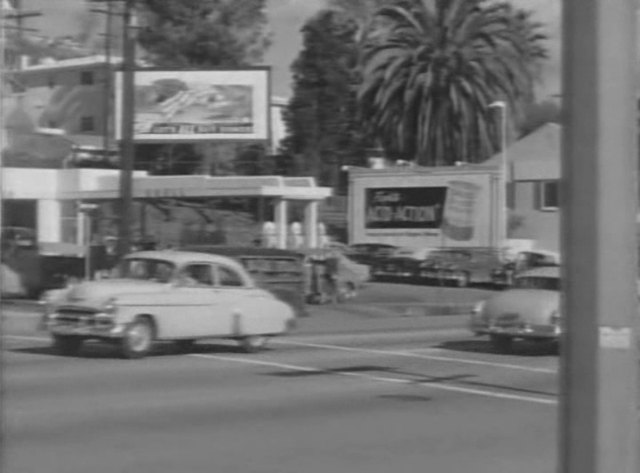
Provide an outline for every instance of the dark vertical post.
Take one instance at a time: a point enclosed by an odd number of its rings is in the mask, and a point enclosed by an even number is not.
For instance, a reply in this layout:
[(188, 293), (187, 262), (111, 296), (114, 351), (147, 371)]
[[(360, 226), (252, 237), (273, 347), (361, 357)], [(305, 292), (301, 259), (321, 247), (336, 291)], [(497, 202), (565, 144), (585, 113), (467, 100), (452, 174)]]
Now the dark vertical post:
[(131, 20), (134, 0), (125, 0), (123, 16), (123, 76), (122, 93), (122, 128), (120, 186), (120, 215), (118, 256), (121, 256), (129, 252), (131, 244), (132, 210), (132, 181), (134, 157), (134, 149), (133, 132), (135, 105), (134, 81), (135, 59), (135, 41), (132, 36)]
[(111, 78), (113, 71), (111, 63), (111, 44), (112, 26), (113, 6), (111, 0), (107, 4), (105, 27), (105, 57), (103, 103), (104, 110), (103, 115), (103, 149), (105, 162), (109, 162), (110, 154), (109, 150), (110, 146), (110, 121), (112, 116), (111, 112), (112, 78)]
[(561, 355), (560, 469), (561, 473), (638, 473), (638, 365), (636, 332), (638, 319), (636, 214), (637, 210), (636, 100), (634, 82), (636, 59), (636, 3), (628, 0), (564, 0), (564, 85), (565, 126), (563, 147), (562, 210), (564, 309), (566, 332)]

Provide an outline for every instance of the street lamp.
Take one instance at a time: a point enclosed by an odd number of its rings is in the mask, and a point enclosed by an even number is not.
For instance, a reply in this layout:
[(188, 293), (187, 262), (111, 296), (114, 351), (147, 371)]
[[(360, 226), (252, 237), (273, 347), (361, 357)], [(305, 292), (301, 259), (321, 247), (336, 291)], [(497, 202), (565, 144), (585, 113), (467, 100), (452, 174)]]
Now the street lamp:
[(506, 241), (508, 234), (508, 207), (507, 188), (509, 179), (508, 174), (507, 138), (507, 131), (508, 109), (507, 103), (503, 101), (495, 101), (490, 104), (488, 108), (496, 108), (500, 110), (501, 126), (501, 155), (500, 178), (502, 193), (502, 209), (499, 220), (499, 230), (498, 234), (502, 244)]

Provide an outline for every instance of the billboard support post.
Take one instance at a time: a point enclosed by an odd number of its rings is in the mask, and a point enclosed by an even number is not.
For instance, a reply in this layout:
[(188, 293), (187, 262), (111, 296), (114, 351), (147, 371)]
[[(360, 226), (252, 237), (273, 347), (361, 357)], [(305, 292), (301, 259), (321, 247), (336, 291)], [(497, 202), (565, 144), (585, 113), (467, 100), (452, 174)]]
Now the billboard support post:
[(638, 312), (636, 216), (637, 208), (637, 136), (635, 83), (636, 47), (636, 3), (625, 0), (564, 0), (564, 67), (563, 88), (565, 123), (563, 143), (562, 190), (562, 235), (565, 332), (561, 352), (560, 454), (559, 471), (563, 473), (638, 473), (638, 385), (637, 330)]

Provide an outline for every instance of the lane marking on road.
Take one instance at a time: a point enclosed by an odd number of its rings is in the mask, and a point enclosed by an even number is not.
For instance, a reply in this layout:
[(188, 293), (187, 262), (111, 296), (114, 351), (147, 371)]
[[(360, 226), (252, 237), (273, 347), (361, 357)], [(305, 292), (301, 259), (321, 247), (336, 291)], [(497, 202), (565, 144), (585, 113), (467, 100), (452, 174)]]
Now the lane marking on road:
[(277, 344), (297, 346), (330, 350), (336, 350), (347, 351), (357, 353), (367, 353), (383, 355), (388, 355), (447, 362), (492, 367), (551, 374), (556, 374), (557, 370), (546, 368), (529, 367), (515, 364), (493, 362), (463, 358), (430, 355), (418, 353), (411, 351), (405, 351), (387, 350), (364, 348), (350, 347), (339, 345), (314, 343), (308, 342), (301, 342), (290, 340), (274, 340), (269, 343)]
[(513, 400), (554, 406), (558, 403), (557, 399), (550, 399), (484, 390), (462, 387), (446, 384), (439, 384), (428, 382), (384, 376), (380, 376), (337, 370), (330, 370), (306, 366), (252, 359), (238, 357), (204, 354), (191, 354), (187, 356), (198, 358), (232, 362), (242, 364), (272, 367), (293, 371), (315, 373), (331, 374), (362, 379), (364, 380), (418, 386), (444, 391), (475, 395), (492, 398), (509, 400)]
[[(403, 351), (350, 347), (340, 345), (306, 342), (290, 340), (270, 340), (271, 344), (287, 345), (330, 350), (348, 351), (358, 353), (368, 353), (382, 355), (389, 355), (430, 360), (500, 368), (551, 374), (556, 374), (558, 370), (545, 368), (530, 367), (519, 365), (461, 358), (430, 355), (425, 354), (414, 351)], [(2, 339), (47, 342), (51, 342), (51, 339), (46, 337), (10, 335), (3, 335)], [(441, 353), (441, 349), (433, 348), (428, 349), (420, 349), (421, 351), (426, 350)]]

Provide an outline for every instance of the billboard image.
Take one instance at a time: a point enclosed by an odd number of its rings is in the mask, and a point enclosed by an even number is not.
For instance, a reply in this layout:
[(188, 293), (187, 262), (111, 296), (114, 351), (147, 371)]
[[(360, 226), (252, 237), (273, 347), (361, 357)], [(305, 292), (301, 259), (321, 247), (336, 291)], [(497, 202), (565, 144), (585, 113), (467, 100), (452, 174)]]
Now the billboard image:
[(396, 187), (392, 188), (372, 188), (366, 189), (365, 204), (365, 229), (420, 229), (424, 228), (431, 229), (440, 228), (442, 220), (442, 214), (448, 187)]
[(459, 179), (448, 182), (449, 189), (444, 210), (444, 216), (441, 228), (444, 236), (452, 240), (459, 241), (467, 241), (472, 240), (474, 236), (476, 208), (479, 200), (482, 188), (479, 184)]
[[(269, 140), (269, 70), (265, 67), (240, 70), (137, 70), (134, 75), (135, 99), (134, 126), (134, 140), (142, 142), (159, 142), (164, 141)], [(122, 111), (122, 73), (119, 73), (116, 92), (116, 111), (117, 123), (121, 123)], [(119, 140), (122, 130), (116, 129)]]
[(499, 189), (494, 178), (494, 172), (448, 170), (444, 172), (408, 175), (384, 175), (363, 173), (353, 179), (353, 198), (350, 204), (350, 240), (357, 242), (383, 243), (416, 248), (450, 246), (490, 246), (495, 243), (497, 228), (497, 214), (494, 207), (500, 200)]

